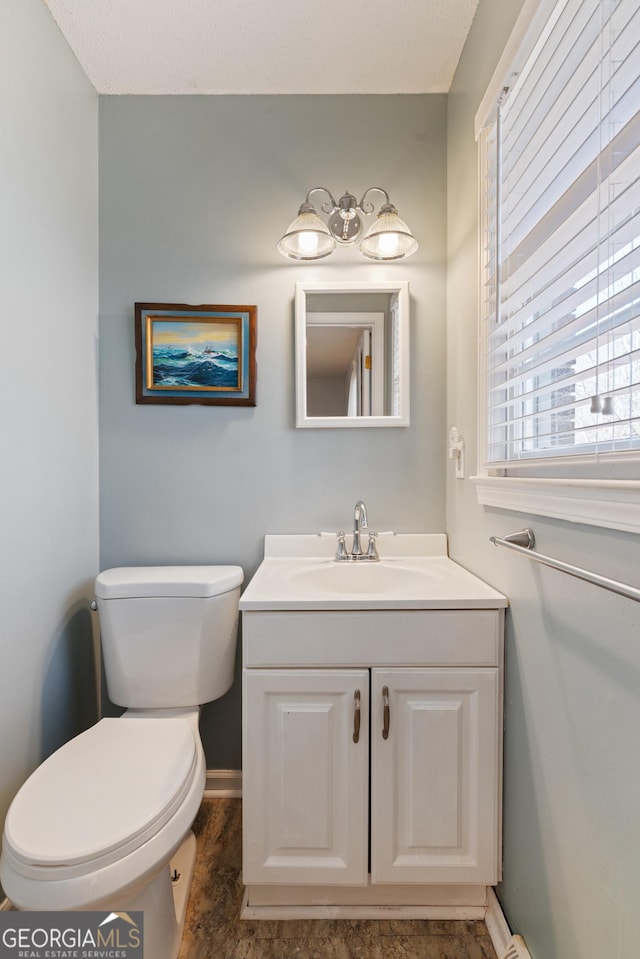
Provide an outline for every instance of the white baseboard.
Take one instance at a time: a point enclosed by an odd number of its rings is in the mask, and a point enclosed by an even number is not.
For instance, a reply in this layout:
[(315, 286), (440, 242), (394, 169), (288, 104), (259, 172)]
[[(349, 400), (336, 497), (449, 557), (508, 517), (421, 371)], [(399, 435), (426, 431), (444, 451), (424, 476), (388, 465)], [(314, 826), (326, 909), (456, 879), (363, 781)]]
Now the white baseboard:
[(215, 798), (242, 798), (242, 772), (239, 770), (207, 770), (204, 794), (204, 798), (210, 799)]
[(504, 955), (512, 939), (512, 933), (507, 922), (498, 899), (492, 887), (487, 887), (487, 908), (485, 917), (485, 921), (496, 955), (501, 959)]
[(242, 918), (247, 919), (457, 919), (483, 920), (486, 912), (486, 887), (480, 885), (396, 884), (372, 884), (370, 879), (365, 886), (352, 886), (252, 884), (245, 885)]
[(312, 906), (308, 907), (292, 906), (248, 906), (244, 901), (240, 916), (242, 920), (352, 920), (408, 920), (417, 919), (450, 920), (482, 920), (482, 911), (481, 907), (434, 907), (346, 906)]
[[(406, 919), (412, 918), (433, 919), (484, 919), (496, 955), (501, 959), (524, 956), (529, 957), (528, 952), (511, 952), (510, 948), (516, 940), (524, 945), (524, 941), (518, 936), (513, 936), (494, 891), (492, 887), (483, 887), (483, 895), (486, 905), (454, 905), (454, 899), (447, 903), (434, 901), (431, 905), (390, 905), (390, 900), (384, 899), (384, 905), (380, 906), (373, 901), (365, 906), (357, 903), (324, 905), (301, 905), (295, 901), (299, 896), (290, 892), (286, 905), (276, 903), (277, 893), (272, 904), (268, 899), (272, 887), (265, 893), (265, 887), (254, 887), (251, 896), (249, 888), (245, 887), (241, 915), (243, 919), (335, 919), (374, 919), (383, 918)], [(473, 898), (467, 894), (469, 901)]]

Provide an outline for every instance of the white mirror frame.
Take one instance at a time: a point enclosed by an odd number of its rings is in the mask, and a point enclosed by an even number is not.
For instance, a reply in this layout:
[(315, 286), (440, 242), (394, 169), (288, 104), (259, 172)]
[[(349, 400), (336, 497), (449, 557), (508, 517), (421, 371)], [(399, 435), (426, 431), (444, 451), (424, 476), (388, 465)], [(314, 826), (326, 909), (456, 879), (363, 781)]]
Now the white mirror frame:
[[(409, 340), (410, 312), (409, 285), (407, 281), (391, 282), (339, 282), (295, 283), (295, 362), (296, 396), (296, 428), (347, 428), (402, 427), (409, 426), (410, 366)], [(307, 373), (306, 354), (307, 294), (376, 293), (397, 294), (398, 345), (397, 370), (399, 382), (398, 401), (398, 415), (362, 416), (308, 416), (307, 411)]]

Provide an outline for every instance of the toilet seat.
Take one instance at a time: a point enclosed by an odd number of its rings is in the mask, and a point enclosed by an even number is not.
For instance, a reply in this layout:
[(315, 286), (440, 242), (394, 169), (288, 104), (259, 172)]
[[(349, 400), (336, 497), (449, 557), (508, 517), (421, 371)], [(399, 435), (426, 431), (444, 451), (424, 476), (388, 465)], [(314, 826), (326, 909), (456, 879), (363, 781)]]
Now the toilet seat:
[(41, 879), (54, 874), (56, 879), (70, 879), (102, 868), (125, 857), (156, 835), (181, 806), (192, 786), (198, 763), (198, 752), (192, 727), (186, 718), (123, 718), (103, 720), (62, 747), (40, 766), (18, 792), (7, 814), (2, 850), (14, 870), (27, 878)]

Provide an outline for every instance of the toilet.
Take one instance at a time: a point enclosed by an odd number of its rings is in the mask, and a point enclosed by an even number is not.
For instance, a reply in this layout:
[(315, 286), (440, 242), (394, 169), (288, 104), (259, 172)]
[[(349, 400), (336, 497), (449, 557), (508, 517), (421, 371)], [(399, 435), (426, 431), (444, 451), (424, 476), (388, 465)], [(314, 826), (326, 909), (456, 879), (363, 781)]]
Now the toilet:
[(175, 959), (179, 948), (189, 887), (195, 862), (195, 838), (190, 830), (202, 799), (206, 766), (198, 725), (200, 706), (223, 695), (233, 683), (242, 568), (235, 566), (192, 566), (188, 567), (131, 567), (106, 570), (98, 575), (95, 586), (106, 681), (110, 700), (127, 709), (120, 718), (105, 718), (57, 750), (31, 776), (16, 795), (6, 817), (0, 861), (0, 884), (18, 910), (107, 910), (111, 912), (144, 911), (143, 951), (154, 959)]

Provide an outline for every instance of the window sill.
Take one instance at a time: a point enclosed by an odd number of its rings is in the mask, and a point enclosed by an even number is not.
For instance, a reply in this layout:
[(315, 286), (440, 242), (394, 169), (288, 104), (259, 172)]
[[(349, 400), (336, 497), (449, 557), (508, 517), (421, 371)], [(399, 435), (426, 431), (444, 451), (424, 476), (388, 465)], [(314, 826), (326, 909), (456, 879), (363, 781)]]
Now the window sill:
[(573, 522), (640, 534), (640, 480), (544, 479), (512, 477), (475, 476), (470, 478), (475, 486), (478, 502), (483, 505), (501, 509), (526, 512)]

